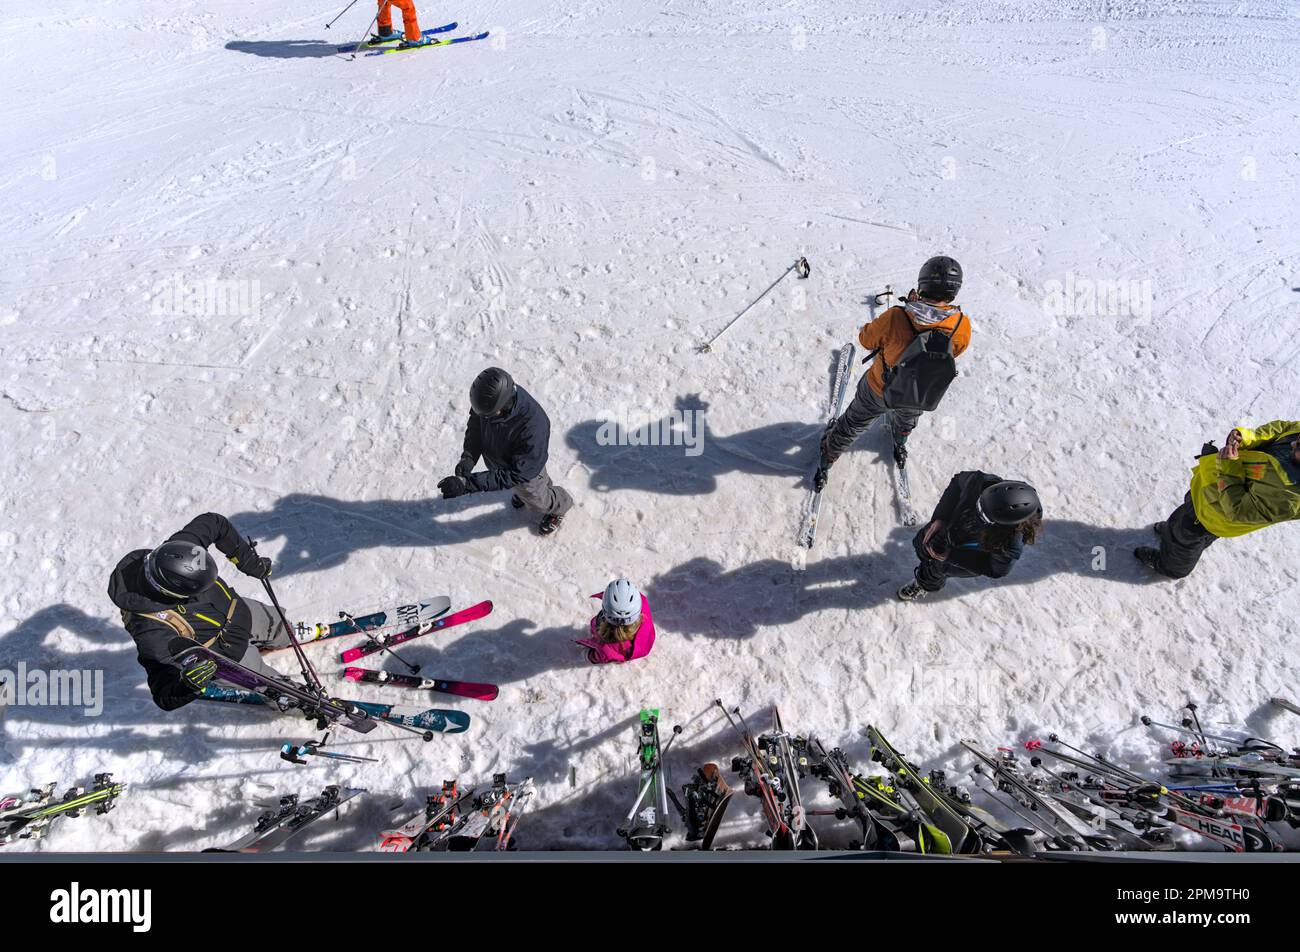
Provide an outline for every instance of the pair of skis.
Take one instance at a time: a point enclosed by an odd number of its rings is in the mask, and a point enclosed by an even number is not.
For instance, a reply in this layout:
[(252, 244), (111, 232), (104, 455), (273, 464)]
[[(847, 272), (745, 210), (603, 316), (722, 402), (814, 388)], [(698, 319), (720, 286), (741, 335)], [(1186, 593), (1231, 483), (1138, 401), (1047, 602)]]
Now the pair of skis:
[(367, 50), (366, 56), (413, 51), (414, 50), (452, 45), (482, 40), (488, 38), (490, 31), (442, 39), (439, 34), (449, 33), (460, 25), (456, 22), (451, 22), (443, 25), (422, 31), (420, 44), (406, 44), (404, 34), (396, 33), (386, 36), (373, 35), (366, 41), (360, 44), (350, 44), (337, 47), (338, 53), (353, 53), (363, 50)]
[[(852, 379), (855, 345), (849, 342), (838, 352), (835, 375), (828, 412), (828, 420), (824, 434), (829, 431), (842, 413)], [(903, 526), (916, 526), (919, 521), (919, 516), (914, 505), (908, 472), (906, 466), (900, 466), (891, 454), (890, 463), (893, 474), (893, 484)], [(798, 537), (799, 546), (811, 549), (816, 540), (826, 488), (819, 491), (814, 486), (810, 491)], [(892, 448), (893, 435), (892, 414), (887, 413), (885, 426), (890, 436)], [(819, 456), (817, 467), (822, 466), (819, 441)]]
[(322, 817), (332, 812), (336, 813), (344, 803), (367, 791), (363, 789), (329, 785), (318, 795), (301, 801), (298, 795), (288, 795), (281, 798), (277, 807), (265, 811), (258, 819), (252, 831), (223, 849), (214, 849), (210, 852), (266, 853), (282, 845)]
[[(667, 748), (661, 746), (659, 731), (659, 709), (644, 709), (640, 711), (635, 739), (639, 772), (637, 796), (622, 825), (617, 831), (631, 849), (645, 852), (662, 850), (664, 837), (670, 831), (668, 803), (670, 782), (664, 757)], [(681, 732), (679, 727), (674, 729), (674, 738)]]
[(60, 798), (55, 797), (56, 784), (52, 783), (40, 788), (34, 788), (27, 794), (0, 798), (0, 845), (6, 845), (20, 839), (41, 839), (55, 819), (62, 817), (76, 817), (89, 809), (99, 816), (110, 811), (125, 788), (126, 784), (114, 782), (109, 772), (94, 775), (92, 788), (72, 787)]
[(803, 805), (798, 781), (807, 775), (808, 762), (802, 751), (783, 727), (778, 709), (774, 706), (772, 728), (757, 738), (750, 729), (738, 707), (728, 709), (719, 698), (715, 703), (742, 741), (745, 751), (743, 756), (733, 758), (732, 769), (741, 776), (745, 793), (759, 798), (767, 827), (771, 850), (815, 850), (819, 847), (816, 834), (807, 821), (807, 813)]

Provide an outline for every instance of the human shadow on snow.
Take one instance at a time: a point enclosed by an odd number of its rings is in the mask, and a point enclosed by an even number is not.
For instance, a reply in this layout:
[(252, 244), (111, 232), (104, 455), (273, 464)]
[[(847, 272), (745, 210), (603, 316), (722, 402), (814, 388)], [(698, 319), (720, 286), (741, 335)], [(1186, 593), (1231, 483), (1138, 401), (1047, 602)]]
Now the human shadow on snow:
[(323, 58), (340, 54), (338, 47), (345, 43), (333, 43), (316, 40), (270, 40), (264, 41), (234, 40), (225, 44), (227, 50), (264, 57), (288, 59), (297, 58)]
[[(711, 430), (707, 417), (709, 406), (697, 393), (677, 397), (672, 412), (642, 426), (631, 427), (631, 436), (610, 432), (610, 421), (598, 418), (577, 424), (565, 435), (566, 444), (590, 472), (589, 486), (596, 491), (638, 490), (671, 495), (703, 495), (716, 491), (720, 477), (730, 473), (783, 477), (794, 487), (807, 486), (817, 458), (817, 448), (826, 424), (795, 421), (771, 424), (728, 436), (718, 436)], [(848, 452), (874, 451), (883, 459), (885, 445), (865, 435)], [(698, 432), (681, 420), (698, 421)]]
[[(892, 531), (882, 548), (860, 554), (812, 559), (801, 571), (782, 559), (765, 559), (727, 571), (717, 561), (699, 556), (654, 577), (645, 587), (658, 621), (665, 631), (719, 638), (750, 638), (765, 626), (790, 624), (818, 611), (872, 609), (895, 600), (898, 587), (910, 580), (917, 561), (911, 542), (917, 529), (898, 527)], [(973, 589), (1029, 586), (1057, 574), (1098, 575), (1109, 581), (1131, 585), (1159, 584), (1160, 579), (1133, 558), (1130, 549), (1146, 538), (1142, 530), (1097, 527), (1077, 521), (1048, 519), (1039, 543), (1028, 547), (1005, 579), (951, 579), (945, 588), (915, 607), (920, 613), (933, 604), (968, 595)], [(1095, 568), (1098, 546), (1106, 555), (1106, 569)]]
[[(385, 546), (429, 547), (456, 544), (518, 532), (534, 532), (539, 516), (529, 511), (512, 510), (507, 492), (471, 495), (452, 500), (439, 499), (347, 501), (317, 494), (293, 493), (280, 498), (270, 510), (235, 513), (230, 518), (239, 531), (263, 541), (284, 539), (283, 547), (275, 560), (276, 578), (299, 572), (314, 572), (342, 566), (354, 552)], [(473, 515), (463, 515), (474, 508), (485, 510)]]

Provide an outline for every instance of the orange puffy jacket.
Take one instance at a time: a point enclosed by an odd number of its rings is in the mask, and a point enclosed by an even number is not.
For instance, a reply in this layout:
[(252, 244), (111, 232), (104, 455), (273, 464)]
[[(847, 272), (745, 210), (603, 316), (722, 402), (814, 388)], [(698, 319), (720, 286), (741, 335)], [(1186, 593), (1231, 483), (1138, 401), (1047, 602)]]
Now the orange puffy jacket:
[[(903, 306), (899, 305), (890, 308), (861, 328), (859, 342), (868, 352), (879, 350), (868, 371), (868, 382), (877, 395), (884, 395), (884, 365), (894, 366), (918, 332)], [(921, 330), (941, 330), (952, 335), (953, 356), (958, 356), (968, 347), (971, 337), (971, 324), (969, 316), (964, 316), (956, 305), (927, 305), (931, 310), (942, 311), (948, 314), (942, 321), (924, 326)]]

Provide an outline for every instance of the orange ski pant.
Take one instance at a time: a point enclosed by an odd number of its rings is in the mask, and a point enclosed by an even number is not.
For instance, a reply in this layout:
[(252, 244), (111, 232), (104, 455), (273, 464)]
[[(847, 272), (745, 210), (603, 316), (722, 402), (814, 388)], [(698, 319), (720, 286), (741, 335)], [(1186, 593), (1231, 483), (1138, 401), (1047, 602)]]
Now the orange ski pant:
[(421, 33), (417, 17), (414, 0), (378, 0), (379, 8), (377, 23), (381, 33), (391, 32), (393, 24), (392, 15), (392, 7), (398, 7), (401, 12), (405, 39), (415, 41), (420, 39)]

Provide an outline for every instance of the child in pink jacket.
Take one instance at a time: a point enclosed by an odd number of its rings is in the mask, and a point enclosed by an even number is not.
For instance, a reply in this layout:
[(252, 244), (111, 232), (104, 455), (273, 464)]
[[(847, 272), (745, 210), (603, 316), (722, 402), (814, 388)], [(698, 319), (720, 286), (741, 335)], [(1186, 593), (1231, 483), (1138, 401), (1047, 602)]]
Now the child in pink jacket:
[(588, 649), (587, 658), (592, 664), (621, 663), (643, 657), (650, 653), (655, 639), (655, 629), (648, 600), (627, 578), (619, 578), (610, 583), (602, 594), (595, 594), (590, 597), (601, 599), (602, 609), (590, 620), (589, 627), (591, 638), (576, 641)]

